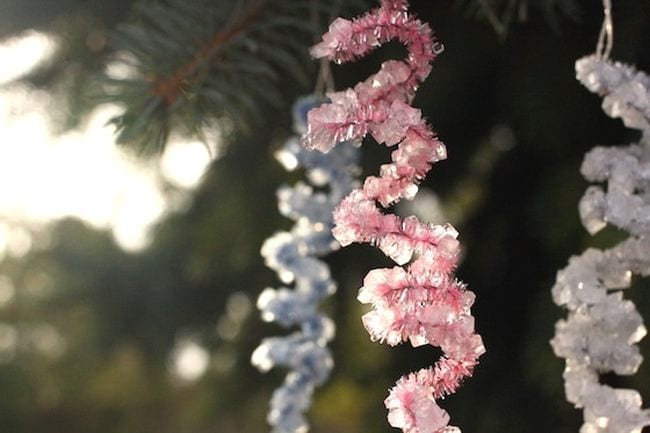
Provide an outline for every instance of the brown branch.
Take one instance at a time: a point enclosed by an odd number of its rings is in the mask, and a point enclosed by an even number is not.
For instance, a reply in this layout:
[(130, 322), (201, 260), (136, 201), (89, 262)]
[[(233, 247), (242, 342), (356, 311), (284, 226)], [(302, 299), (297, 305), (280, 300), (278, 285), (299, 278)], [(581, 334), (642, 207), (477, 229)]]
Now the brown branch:
[(206, 44), (202, 46), (199, 50), (187, 63), (183, 65), (170, 76), (153, 78), (152, 93), (156, 96), (160, 97), (165, 105), (169, 107), (175, 103), (181, 93), (183, 83), (187, 83), (191, 78), (201, 67), (210, 60), (220, 47), (227, 43), (243, 32), (256, 20), (258, 15), (269, 0), (259, 0), (250, 6), (249, 10), (236, 21), (231, 27), (224, 31), (216, 33), (212, 39)]

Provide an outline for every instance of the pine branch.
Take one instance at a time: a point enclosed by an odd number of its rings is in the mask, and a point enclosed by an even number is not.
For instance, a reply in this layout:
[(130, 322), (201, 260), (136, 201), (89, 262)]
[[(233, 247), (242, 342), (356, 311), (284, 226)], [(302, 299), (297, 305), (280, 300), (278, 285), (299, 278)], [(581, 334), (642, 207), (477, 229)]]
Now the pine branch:
[(153, 94), (162, 98), (166, 106), (172, 106), (181, 95), (183, 83), (191, 80), (201, 68), (209, 62), (222, 46), (230, 42), (252, 25), (263, 8), (268, 4), (269, 0), (259, 0), (251, 5), (248, 11), (242, 16), (237, 19), (230, 27), (223, 31), (216, 33), (212, 40), (204, 46), (193, 56), (189, 62), (183, 65), (174, 73), (170, 76), (162, 77), (157, 77), (153, 80), (152, 87)]
[(126, 111), (111, 120), (118, 132), (117, 142), (148, 150), (164, 148), (170, 132), (175, 131), (185, 135), (200, 135), (206, 124), (214, 125), (215, 121), (230, 119), (237, 128), (242, 129), (264, 116), (264, 109), (284, 102), (283, 93), (288, 93), (287, 76), (296, 84), (307, 85), (310, 62), (307, 53), (308, 46), (314, 39), (320, 22), (325, 23), (335, 4), (321, 0), (242, 0), (220, 1), (195, 0), (189, 1), (169, 0), (163, 3), (141, 3), (132, 22), (122, 25), (113, 36), (112, 42), (120, 57), (119, 62), (129, 68), (129, 79), (106, 76), (103, 99), (124, 106)]

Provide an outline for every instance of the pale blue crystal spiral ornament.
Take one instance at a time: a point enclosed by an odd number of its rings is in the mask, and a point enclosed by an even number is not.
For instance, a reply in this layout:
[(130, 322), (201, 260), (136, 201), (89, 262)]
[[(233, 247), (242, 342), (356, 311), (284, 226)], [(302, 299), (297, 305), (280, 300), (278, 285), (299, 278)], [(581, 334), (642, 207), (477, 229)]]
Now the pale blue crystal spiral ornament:
[[(251, 361), (259, 370), (266, 371), (278, 366), (289, 368), (284, 384), (273, 393), (267, 419), (274, 433), (303, 433), (309, 428), (304, 414), (310, 406), (314, 388), (326, 380), (333, 366), (333, 360), (327, 344), (333, 337), (335, 328), (332, 321), (318, 311), (319, 304), (337, 289), (327, 264), (319, 259), (340, 247), (331, 234), (333, 209), (356, 185), (358, 150), (354, 143), (346, 143), (328, 154), (304, 149), (300, 144), (299, 134), (288, 140), (276, 156), (288, 171), (303, 166), (309, 183), (299, 182), (292, 187), (284, 186), (277, 191), (279, 211), (296, 222), (290, 232), (278, 232), (264, 242), (261, 252), (267, 266), (276, 271), (280, 280), (286, 284), (294, 283), (294, 288), (266, 288), (259, 296), (257, 305), (264, 320), (276, 322), (284, 327), (299, 327), (297, 331), (286, 336), (265, 338), (252, 354)], [(298, 100), (293, 107), (294, 125), (297, 134), (303, 133), (306, 128), (306, 115), (310, 109), (326, 102), (325, 98), (312, 95)]]

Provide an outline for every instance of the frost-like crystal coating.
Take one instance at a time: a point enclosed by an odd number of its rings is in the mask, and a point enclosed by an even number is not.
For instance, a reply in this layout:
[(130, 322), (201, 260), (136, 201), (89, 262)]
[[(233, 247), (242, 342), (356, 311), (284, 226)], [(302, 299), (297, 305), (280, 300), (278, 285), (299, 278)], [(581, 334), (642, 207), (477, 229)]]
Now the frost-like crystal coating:
[(446, 149), (423, 119), (420, 111), (410, 105), (420, 83), (430, 73), (432, 60), (442, 51), (442, 45), (437, 43), (429, 27), (407, 12), (407, 1), (382, 0), (379, 8), (351, 21), (340, 18), (334, 21), (320, 43), (312, 48), (312, 55), (340, 62), (352, 61), (367, 54), (388, 40), (396, 39), (406, 46), (409, 56), (403, 61), (386, 61), (381, 70), (353, 88), (329, 94), (331, 102), (308, 112), (308, 131), (302, 136), (305, 147), (328, 152), (339, 142), (352, 139), (360, 140), (369, 134), (378, 142), (394, 148), (390, 163), (380, 166), (379, 175), (366, 178), (362, 186), (347, 196), (335, 210), (333, 236), (344, 246), (357, 242), (372, 243), (399, 266), (369, 271), (358, 294), (358, 301), (372, 305), (372, 310), (363, 316), (362, 321), (372, 340), (394, 345), (407, 342), (414, 346), (429, 344), (440, 347), (445, 355), (432, 367), (410, 374), (399, 380), (385, 401), (389, 424), (408, 433), (443, 433), (460, 432), (457, 428), (448, 426), (449, 414), (438, 406), (437, 400), (456, 391), (462, 379), (470, 375), (484, 349), (481, 337), (474, 332), (474, 320), (470, 311), (475, 296), (452, 275), (459, 256), (458, 232), (449, 225), (433, 225), (420, 222), (416, 217), (401, 218), (382, 212), (379, 205), (386, 207), (400, 200), (414, 198), (419, 184), (434, 163), (447, 157)]
[(599, 56), (590, 56), (576, 61), (577, 78), (590, 90), (603, 96), (603, 110), (612, 117), (622, 119), (625, 125), (642, 131), (640, 143), (619, 147), (597, 147), (586, 154), (581, 170), (587, 180), (601, 184), (589, 186), (579, 205), (580, 216), (585, 227), (592, 235), (610, 224), (630, 233), (629, 238), (609, 250), (588, 249), (580, 256), (572, 256), (567, 267), (559, 272), (552, 291), (554, 302), (569, 309), (569, 317), (556, 323), (556, 333), (551, 343), (556, 355), (566, 359), (564, 377), (567, 400), (584, 410), (584, 423), (580, 431), (584, 433), (640, 433), (643, 428), (650, 425), (650, 410), (642, 409), (642, 398), (635, 390), (617, 389), (599, 383), (599, 374), (612, 372), (622, 375), (634, 374), (643, 360), (636, 344), (647, 334), (642, 318), (631, 301), (623, 299), (623, 291), (613, 291), (628, 288), (633, 274), (650, 276), (650, 77), (624, 64), (612, 62)]
[[(358, 149), (350, 143), (346, 143), (327, 155), (302, 148), (297, 137), (291, 137), (276, 156), (288, 170), (303, 166), (311, 185), (301, 181), (292, 187), (284, 186), (278, 189), (278, 206), (281, 213), (296, 222), (291, 232), (279, 232), (266, 240), (261, 250), (267, 266), (276, 271), (281, 281), (286, 284), (294, 283), (294, 288), (265, 289), (259, 296), (257, 304), (264, 320), (276, 322), (285, 327), (299, 326), (299, 330), (287, 336), (264, 339), (252, 355), (251, 362), (260, 370), (265, 372), (276, 366), (283, 366), (290, 369), (283, 386), (275, 391), (271, 400), (271, 408), (267, 418), (275, 433), (304, 433), (308, 427), (304, 414), (310, 406), (314, 388), (327, 379), (334, 362), (326, 344), (334, 337), (334, 326), (331, 320), (318, 312), (317, 307), (322, 300), (335, 292), (336, 286), (331, 277), (328, 266), (316, 257), (327, 254), (339, 246), (331, 234), (333, 209), (355, 185), (354, 175), (357, 170)], [(294, 107), (294, 122), (297, 133), (306, 131), (306, 115), (309, 110), (325, 101), (313, 96), (298, 100)], [(327, 192), (315, 192), (312, 186), (327, 187)]]

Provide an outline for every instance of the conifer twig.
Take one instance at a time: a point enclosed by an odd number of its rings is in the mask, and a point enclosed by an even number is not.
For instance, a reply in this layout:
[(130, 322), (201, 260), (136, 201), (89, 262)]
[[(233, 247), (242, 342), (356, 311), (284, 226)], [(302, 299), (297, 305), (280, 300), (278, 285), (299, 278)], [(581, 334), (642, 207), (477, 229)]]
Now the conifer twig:
[(190, 61), (183, 65), (170, 76), (153, 78), (152, 83), (152, 94), (161, 98), (168, 107), (175, 103), (184, 84), (190, 82), (192, 78), (202, 66), (211, 61), (216, 52), (225, 44), (245, 31), (255, 20), (263, 8), (268, 4), (269, 0), (258, 0), (249, 7), (248, 11), (235, 22), (234, 22), (230, 28), (224, 31), (217, 32), (210, 42), (200, 47)]

